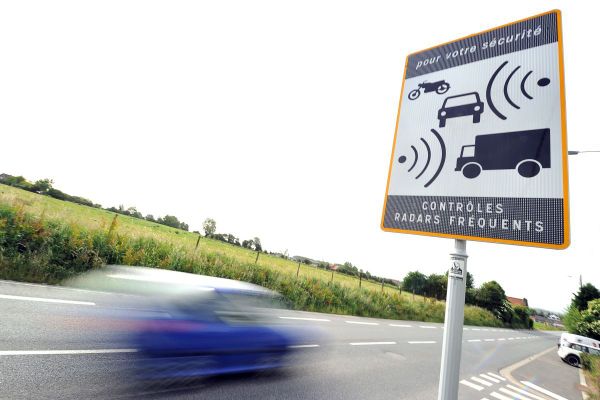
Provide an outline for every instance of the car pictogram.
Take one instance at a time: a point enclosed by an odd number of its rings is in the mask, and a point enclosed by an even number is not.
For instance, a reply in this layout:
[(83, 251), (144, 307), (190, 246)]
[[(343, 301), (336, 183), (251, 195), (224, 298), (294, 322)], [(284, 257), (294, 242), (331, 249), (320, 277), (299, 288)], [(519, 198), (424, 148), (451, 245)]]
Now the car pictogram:
[(440, 128), (445, 127), (447, 118), (454, 118), (464, 116), (473, 116), (473, 123), (480, 123), (480, 117), (484, 110), (484, 105), (476, 91), (468, 93), (447, 97), (438, 113), (439, 125)]

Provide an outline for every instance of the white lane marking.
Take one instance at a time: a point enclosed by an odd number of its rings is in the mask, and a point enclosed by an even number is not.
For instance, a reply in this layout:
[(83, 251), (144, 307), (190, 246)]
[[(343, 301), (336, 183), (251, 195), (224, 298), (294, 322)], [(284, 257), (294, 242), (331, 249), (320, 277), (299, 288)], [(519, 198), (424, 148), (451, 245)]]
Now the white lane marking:
[(395, 342), (353, 342), (349, 345), (355, 346), (374, 345), (389, 345), (398, 344)]
[(67, 304), (82, 305), (95, 306), (97, 303), (81, 301), (66, 300), (46, 298), (32, 297), (23, 296), (5, 295), (0, 294), (0, 299), (17, 300), (28, 301), (41, 302), (56, 303)]
[(492, 392), (490, 395), (495, 398), (501, 400), (514, 400), (510, 398), (500, 394), (496, 392)]
[(470, 328), (463, 328), (463, 330), (470, 330)]
[(495, 383), (500, 383), (500, 380), (498, 380), (492, 377), (482, 373), (479, 376), (488, 380)]
[(521, 381), (521, 383), (531, 388), (544, 394), (557, 400), (567, 400), (567, 399), (550, 391), (540, 387), (530, 382), (526, 381)]
[(478, 328), (472, 328), (473, 331), (479, 331), (482, 329)]
[(0, 351), (0, 356), (32, 355), (61, 355), (84, 354), (100, 354), (123, 353), (133, 353), (139, 351), (135, 349), (90, 349), (88, 350), (35, 350), (13, 351)]
[(546, 400), (529, 392), (520, 388), (510, 385), (506, 385), (506, 387), (507, 387), (513, 391), (525, 394), (536, 400)]
[(352, 321), (344, 321), (347, 323), (352, 324), (369, 325), (379, 325), (379, 323), (371, 322)]
[(289, 348), (311, 348), (320, 347), (320, 345), (316, 344), (308, 344), (304, 345), (293, 345), (287, 347)]
[(516, 338), (512, 337), (509, 337), (508, 340), (513, 340)]
[(434, 344), (438, 342), (434, 341), (410, 341), (407, 343), (412, 344)]
[(506, 379), (501, 376), (498, 375), (491, 372), (486, 373), (488, 374), (488, 375), (500, 380), (501, 381), (506, 381)]
[(423, 326), (419, 326), (419, 328), (428, 329), (436, 329), (436, 326), (427, 326), (421, 325)]
[(317, 318), (299, 317), (287, 317), (282, 316), (278, 317), (281, 319), (298, 320), (311, 321), (330, 322), (330, 320), (328, 319)]
[(408, 328), (413, 326), (411, 325), (395, 324), (389, 324), (389, 326), (396, 327), (401, 327)]
[(476, 390), (480, 391), (484, 389), (484, 387), (477, 385), (467, 380), (461, 380), (460, 383), (464, 385), (472, 388)]
[(495, 339), (484, 339), (485, 342), (491, 342), (495, 341)]
[(466, 340), (469, 342), (481, 342), (481, 339), (469, 339), (471, 340)]
[(476, 382), (480, 384), (482, 384), (489, 387), (493, 385), (493, 384), (489, 382), (474, 376), (471, 379)]
[(506, 341), (506, 339), (504, 338), (499, 338), (496, 340), (501, 341)]
[(500, 388), (499, 391), (500, 391), (510, 396), (511, 396), (512, 399), (523, 400), (531, 400), (531, 398), (527, 396), (521, 395), (517, 393), (504, 388)]
[[(579, 373), (580, 383), (583, 387), (588, 387), (584, 374), (582, 371), (582, 369), (579, 369)], [(582, 397), (583, 400), (585, 400), (589, 399), (589, 395), (584, 391), (581, 391)]]

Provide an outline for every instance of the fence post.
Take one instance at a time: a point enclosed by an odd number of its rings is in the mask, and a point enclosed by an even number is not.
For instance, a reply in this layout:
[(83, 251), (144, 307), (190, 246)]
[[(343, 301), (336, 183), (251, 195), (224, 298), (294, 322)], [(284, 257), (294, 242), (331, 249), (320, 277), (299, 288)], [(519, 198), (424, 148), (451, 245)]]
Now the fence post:
[(259, 257), (260, 253), (261, 252), (257, 251), (256, 259), (255, 260), (255, 264), (257, 264)]
[(199, 244), (201, 236), (199, 234), (198, 236), (197, 243), (196, 243), (194, 252), (196, 252), (199, 246)]
[(359, 272), (359, 288), (361, 288), (362, 282), (362, 272)]
[(298, 278), (300, 269), (300, 261), (298, 261), (298, 264), (296, 277)]
[(384, 278), (382, 278), (382, 282), (381, 289), (382, 293), (384, 290)]

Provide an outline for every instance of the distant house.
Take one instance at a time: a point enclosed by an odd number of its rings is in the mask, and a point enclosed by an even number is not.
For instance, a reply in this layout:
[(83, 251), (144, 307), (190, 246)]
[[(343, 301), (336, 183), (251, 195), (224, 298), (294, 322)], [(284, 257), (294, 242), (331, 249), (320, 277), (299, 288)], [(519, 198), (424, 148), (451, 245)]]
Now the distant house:
[(528, 302), (526, 298), (519, 298), (507, 296), (507, 300), (513, 305), (517, 305), (521, 306), (528, 307)]

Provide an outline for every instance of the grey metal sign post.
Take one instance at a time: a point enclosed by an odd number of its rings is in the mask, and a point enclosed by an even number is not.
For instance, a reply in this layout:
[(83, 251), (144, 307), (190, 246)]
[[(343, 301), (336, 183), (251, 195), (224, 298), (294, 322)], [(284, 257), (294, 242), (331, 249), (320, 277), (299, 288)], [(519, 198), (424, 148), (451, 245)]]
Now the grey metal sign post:
[(448, 273), (448, 281), (443, 341), (438, 396), (438, 400), (456, 400), (458, 397), (458, 389), (462, 343), (463, 326), (467, 270), (467, 263), (466, 244), (465, 240), (455, 239), (455, 251), (451, 255), (451, 264)]

